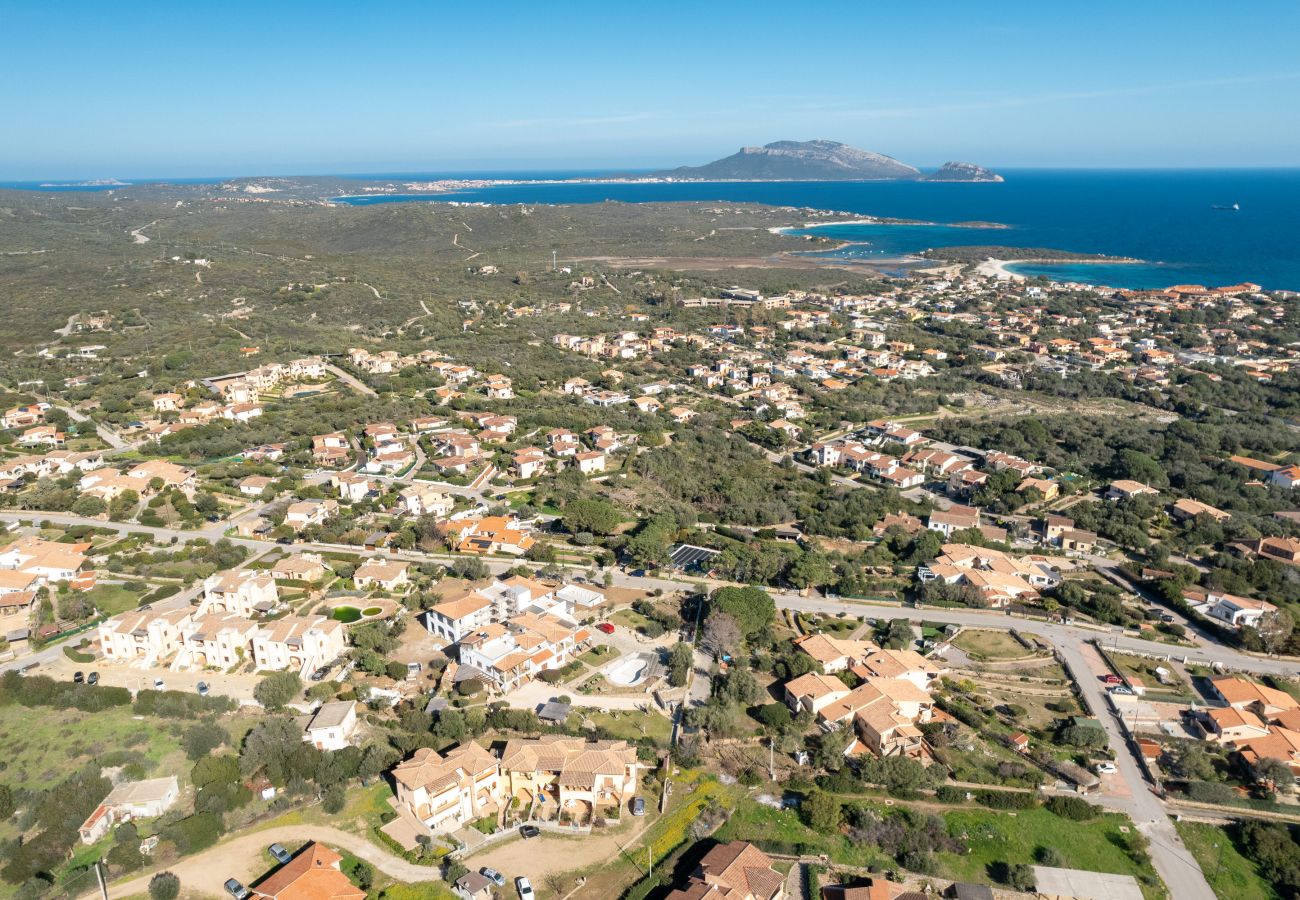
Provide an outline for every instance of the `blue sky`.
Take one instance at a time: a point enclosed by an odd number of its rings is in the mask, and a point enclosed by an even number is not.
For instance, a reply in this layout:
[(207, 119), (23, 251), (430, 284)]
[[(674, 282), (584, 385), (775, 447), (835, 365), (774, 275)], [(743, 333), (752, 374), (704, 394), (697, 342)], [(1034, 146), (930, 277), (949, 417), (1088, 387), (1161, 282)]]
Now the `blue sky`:
[(708, 161), (749, 143), (829, 137), (929, 167), (956, 158), (994, 166), (1300, 166), (1300, 61), (1294, 52), (1300, 5), (1294, 0), (1225, 4), (1204, 0), (1072, 3), (872, 2), (563, 2), (319, 2), (129, 3), (0, 0), (1, 179), (423, 171), (427, 172), (654, 167)]

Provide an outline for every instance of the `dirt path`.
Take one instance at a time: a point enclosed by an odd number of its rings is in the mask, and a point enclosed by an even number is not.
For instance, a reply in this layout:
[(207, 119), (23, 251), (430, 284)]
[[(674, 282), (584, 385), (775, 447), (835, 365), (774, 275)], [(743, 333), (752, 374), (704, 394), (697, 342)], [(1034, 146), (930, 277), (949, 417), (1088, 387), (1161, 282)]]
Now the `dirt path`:
[[(439, 869), (409, 863), (373, 844), (364, 837), (327, 826), (295, 825), (270, 828), (240, 835), (195, 855), (184, 858), (165, 868), (178, 876), (185, 894), (222, 897), (224, 881), (234, 876), (247, 886), (271, 869), (261, 852), (272, 843), (277, 842), (292, 846), (307, 840), (316, 840), (334, 847), (344, 848), (388, 875), (403, 882), (439, 880)], [(119, 898), (145, 893), (154, 870), (144, 875), (110, 885), (110, 897)]]

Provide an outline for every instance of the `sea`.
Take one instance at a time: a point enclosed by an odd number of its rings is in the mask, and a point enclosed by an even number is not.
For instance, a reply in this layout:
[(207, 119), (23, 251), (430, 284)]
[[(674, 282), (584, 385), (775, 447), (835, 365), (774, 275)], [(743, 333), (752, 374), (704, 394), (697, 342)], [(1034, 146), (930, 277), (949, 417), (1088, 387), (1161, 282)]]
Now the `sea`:
[[(359, 179), (403, 181), (482, 178), (511, 179), (510, 183), (436, 194), (341, 196), (336, 201), (356, 205), (402, 202), (460, 202), (502, 204), (698, 201), (747, 202), (837, 211), (846, 219), (868, 216), (921, 221), (923, 225), (844, 224), (820, 226), (811, 231), (846, 243), (846, 247), (817, 254), (834, 259), (874, 261), (888, 271), (907, 269), (900, 260), (931, 247), (973, 245), (1035, 247), (1140, 259), (1141, 263), (1020, 263), (1009, 267), (1018, 274), (1126, 288), (1156, 288), (1185, 283), (1220, 285), (1250, 281), (1271, 289), (1300, 289), (1300, 169), (1154, 170), (1000, 169), (1004, 183), (856, 182), (554, 182), (560, 178), (600, 178), (611, 173), (584, 171), (517, 173), (419, 173), (352, 175)], [(0, 186), (42, 190), (108, 190), (122, 185), (9, 183)], [(952, 227), (967, 222), (995, 222), (1004, 228)], [(801, 216), (792, 212), (791, 225), (802, 226)], [(189, 184), (221, 180), (195, 178)]]
[[(397, 202), (467, 202), (501, 204), (560, 204), (601, 202), (728, 201), (835, 210), (847, 215), (924, 221), (925, 225), (833, 225), (816, 227), (815, 233), (847, 242), (846, 248), (818, 254), (834, 258), (888, 261), (939, 246), (984, 245), (1045, 248), (1139, 259), (1141, 263), (1016, 264), (1011, 271), (1066, 281), (1144, 289), (1191, 283), (1215, 286), (1251, 281), (1270, 289), (1300, 289), (1300, 169), (1196, 170), (1012, 170), (1001, 170), (1003, 183), (831, 182), (522, 183), (490, 186), (434, 195), (339, 197), (340, 202), (361, 205)], [(1007, 226), (995, 229), (952, 227), (954, 223), (979, 221)], [(1216, 208), (1237, 205), (1237, 211)]]

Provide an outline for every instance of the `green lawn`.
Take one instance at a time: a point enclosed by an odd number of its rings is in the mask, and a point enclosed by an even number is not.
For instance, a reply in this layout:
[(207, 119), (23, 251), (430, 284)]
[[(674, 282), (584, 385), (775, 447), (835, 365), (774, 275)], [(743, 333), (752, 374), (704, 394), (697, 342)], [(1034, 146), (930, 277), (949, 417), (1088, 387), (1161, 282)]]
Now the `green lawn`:
[(650, 620), (646, 617), (630, 609), (624, 609), (616, 612), (609, 617), (610, 621), (618, 625), (635, 630), (640, 628), (648, 624)]
[(1028, 649), (1006, 631), (967, 629), (958, 634), (952, 643), (959, 648), (977, 658), (992, 659), (1013, 659), (1032, 655)]
[(602, 644), (595, 647), (579, 656), (578, 660), (588, 665), (595, 667), (614, 656), (617, 652), (612, 646)]
[(1183, 821), (1176, 826), (1183, 841), (1195, 857), (1211, 886), (1216, 896), (1238, 900), (1278, 900), (1279, 896), (1265, 879), (1260, 877), (1253, 862), (1240, 853), (1223, 828), (1211, 824)]
[(114, 615), (134, 609), (138, 606), (142, 597), (148, 592), (135, 592), (128, 590), (120, 584), (98, 584), (86, 594), (86, 598), (105, 614)]
[(615, 739), (634, 741), (644, 737), (649, 737), (658, 743), (666, 743), (671, 735), (671, 722), (667, 717), (654, 713), (642, 713), (638, 711), (612, 711), (611, 713), (593, 712), (588, 714), (586, 718), (609, 731)]

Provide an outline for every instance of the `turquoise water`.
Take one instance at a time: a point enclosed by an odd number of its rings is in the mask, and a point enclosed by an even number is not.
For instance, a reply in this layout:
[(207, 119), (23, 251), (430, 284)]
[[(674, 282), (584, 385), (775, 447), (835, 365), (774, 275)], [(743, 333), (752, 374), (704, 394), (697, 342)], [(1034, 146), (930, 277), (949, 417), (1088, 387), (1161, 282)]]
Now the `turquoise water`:
[[(983, 244), (1049, 248), (1143, 259), (1142, 265), (1025, 265), (1017, 268), (1023, 273), (1123, 287), (1148, 288), (1188, 282), (1215, 285), (1252, 281), (1270, 288), (1300, 289), (1300, 255), (1294, 239), (1300, 232), (1300, 169), (1272, 170), (1010, 170), (1003, 184), (860, 182), (526, 184), (505, 185), (432, 196), (339, 198), (354, 205), (412, 201), (552, 204), (601, 202), (712, 201), (755, 202), (940, 223), (989, 221), (1011, 226), (1005, 229), (973, 229), (926, 226), (840, 226), (818, 230), (825, 235), (864, 244), (841, 251), (840, 257), (892, 258), (937, 246)], [(1214, 205), (1241, 204), (1240, 212), (1217, 211)], [(799, 213), (791, 211), (792, 224), (800, 223)]]

